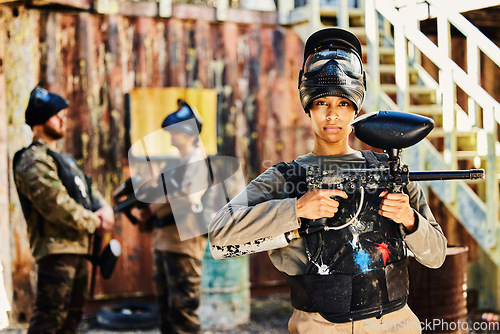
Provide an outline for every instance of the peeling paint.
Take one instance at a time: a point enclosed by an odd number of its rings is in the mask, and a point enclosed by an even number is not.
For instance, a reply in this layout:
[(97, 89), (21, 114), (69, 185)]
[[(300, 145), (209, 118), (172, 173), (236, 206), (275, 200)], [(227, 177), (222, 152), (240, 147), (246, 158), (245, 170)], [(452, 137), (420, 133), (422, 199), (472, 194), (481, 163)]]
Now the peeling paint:
[[(128, 176), (124, 100), (124, 94), (134, 87), (164, 87), (169, 86), (215, 88), (218, 93), (218, 140), (220, 153), (235, 156), (242, 161), (249, 177), (260, 172), (262, 158), (278, 159), (262, 152), (263, 142), (272, 138), (276, 152), (287, 149), (292, 154), (298, 155), (306, 152), (290, 145), (290, 132), (278, 131), (287, 119), (300, 119), (301, 109), (293, 73), (297, 68), (289, 65), (289, 60), (283, 60), (284, 71), (272, 69), (282, 59), (300, 59), (302, 43), (291, 30), (276, 27), (215, 22), (94, 15), (89, 13), (42, 11), (18, 7), (19, 15), (14, 16), (11, 8), (1, 7), (0, 32), (6, 36), (2, 69), (5, 74), (10, 157), (19, 148), (29, 143), (30, 133), (24, 124), (24, 111), (29, 93), (36, 83), (41, 82), (48, 88), (68, 98), (71, 104), (68, 122), (68, 135), (60, 146), (79, 159), (108, 201), (114, 189)], [(122, 216), (112, 235), (122, 241), (124, 255), (117, 265), (115, 276), (109, 281), (98, 280), (96, 288), (97, 297), (153, 293), (151, 267), (150, 236), (141, 234)], [(15, 268), (17, 275), (35, 272), (27, 243), (26, 228), (11, 180), (10, 186), (10, 234), (17, 233), (11, 247), (13, 251), (11, 268)], [(32, 302), (32, 297), (21, 293), (28, 283), (18, 284), (16, 275), (14, 286), (19, 310)], [(287, 116), (274, 118), (272, 127), (258, 128), (259, 120), (266, 120), (270, 115)], [(272, 102), (274, 98), (287, 96), (285, 111), (285, 102)], [(268, 264), (260, 270), (264, 272), (275, 270)], [(280, 48), (279, 54), (273, 55), (272, 49)], [(272, 132), (281, 134), (277, 137), (267, 136)], [(271, 92), (279, 89), (281, 96)], [(266, 50), (264, 60), (261, 50)], [(129, 279), (123, 280), (125, 274)]]

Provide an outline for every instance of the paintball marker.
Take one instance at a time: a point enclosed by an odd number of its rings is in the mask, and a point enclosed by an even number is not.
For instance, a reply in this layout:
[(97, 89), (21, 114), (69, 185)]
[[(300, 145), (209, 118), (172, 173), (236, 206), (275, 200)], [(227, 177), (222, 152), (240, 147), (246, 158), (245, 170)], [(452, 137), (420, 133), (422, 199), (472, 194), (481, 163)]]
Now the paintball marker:
[[(131, 214), (131, 210), (135, 207), (140, 209), (148, 207), (148, 203), (153, 203), (157, 200), (166, 196), (166, 187), (153, 186), (149, 183), (145, 183), (138, 189), (134, 189), (134, 185), (142, 184), (141, 180), (139, 176), (133, 176), (128, 179), (114, 191), (113, 196), (115, 204), (113, 209), (115, 213), (124, 213), (127, 217), (134, 225), (139, 223), (138, 219)], [(170, 182), (176, 186), (175, 180), (170, 180)]]
[(114, 191), (113, 196), (114, 201), (116, 205), (112, 208), (116, 214), (121, 212), (125, 214), (132, 224), (137, 224), (138, 220), (131, 214), (131, 209), (135, 207), (139, 208), (139, 209), (147, 207), (147, 204), (138, 200), (134, 191), (133, 183), (134, 183), (133, 177), (130, 177)]
[(408, 165), (400, 165), (400, 154), (402, 149), (416, 144), (426, 137), (430, 133), (434, 127), (434, 121), (430, 118), (405, 112), (387, 111), (381, 111), (367, 114), (357, 118), (350, 124), (353, 126), (356, 137), (365, 143), (373, 147), (381, 149), (388, 153), (389, 161), (389, 171), (390, 175), (387, 179), (388, 187), (396, 191), (401, 187), (411, 181), (451, 180), (464, 179), (476, 180), (479, 179), (484, 179), (484, 169), (478, 169), (450, 171), (425, 171), (409, 172)]
[[(110, 240), (106, 247), (102, 251), (102, 237), (97, 230), (91, 237), (91, 245), (89, 245), (89, 249), (90, 253), (88, 257), (92, 265), (90, 288), (90, 294), (93, 298), (97, 272), (97, 268), (99, 267), (101, 275), (104, 279), (109, 279), (113, 273), (117, 260), (121, 253), (121, 246), (118, 240), (114, 239)], [(89, 196), (91, 200), (91, 210), (94, 212), (98, 210), (101, 206), (99, 202), (95, 200), (92, 191), (92, 182), (89, 176), (85, 176), (89, 191)]]
[(362, 210), (365, 192), (374, 193), (381, 189), (387, 189), (393, 192), (402, 192), (404, 187), (411, 181), (420, 181), (466, 179), (475, 180), (484, 178), (484, 169), (433, 171), (424, 171), (410, 172), (408, 165), (401, 165), (400, 158), (401, 150), (416, 144), (426, 137), (434, 127), (434, 121), (430, 118), (405, 112), (387, 111), (380, 111), (366, 114), (355, 119), (351, 124), (358, 139), (371, 146), (385, 151), (388, 156), (386, 167), (349, 169), (337, 170), (327, 170), (320, 167), (307, 167), (306, 172), (306, 180), (308, 189), (337, 189), (345, 191), (348, 195), (355, 194), (359, 195), (360, 201), (355, 214), (350, 220), (337, 226), (330, 226), (326, 224), (311, 228), (290, 231), (282, 235), (267, 237), (240, 245), (234, 245), (222, 247), (211, 245), (212, 256), (216, 259), (238, 256), (285, 247), (293, 239), (322, 230), (338, 230), (346, 227), (354, 222)]
[(92, 243), (92, 250), (89, 256), (89, 260), (90, 260), (92, 264), (92, 268), (90, 290), (90, 295), (93, 296), (94, 294), (95, 285), (97, 270), (98, 266), (100, 271), (101, 275), (104, 279), (109, 279), (113, 273), (117, 260), (121, 253), (121, 246), (119, 242), (115, 239), (110, 240), (110, 241), (101, 253), (102, 243), (102, 238), (97, 232), (93, 234)]

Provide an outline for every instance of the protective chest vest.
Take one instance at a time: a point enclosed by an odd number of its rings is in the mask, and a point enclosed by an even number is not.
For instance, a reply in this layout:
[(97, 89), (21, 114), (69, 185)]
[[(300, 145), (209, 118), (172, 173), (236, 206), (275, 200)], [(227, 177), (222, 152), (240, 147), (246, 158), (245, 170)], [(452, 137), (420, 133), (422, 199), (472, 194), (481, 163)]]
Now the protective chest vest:
[(90, 177), (84, 174), (74, 159), (70, 156), (68, 154), (55, 152), (48, 149), (47, 152), (54, 160), (58, 168), (58, 175), (69, 194), (74, 200), (89, 210), (94, 211), (100, 208), (101, 204), (93, 199), (91, 181)]
[[(53, 158), (56, 164), (59, 178), (67, 190), (70, 197), (83, 206), (88, 210), (95, 211), (101, 207), (100, 203), (94, 200), (92, 195), (91, 178), (85, 175), (71, 156), (63, 153), (57, 153), (47, 148), (47, 154)], [(27, 219), (31, 215), (32, 207), (30, 200), (18, 191), (19, 196), (24, 215)], [(27, 148), (23, 148), (16, 153), (13, 159), (13, 168), (15, 173), (16, 166), (25, 151), (34, 145), (39, 145), (41, 144), (34, 143)], [(43, 227), (40, 225), (40, 233), (43, 233)]]
[[(297, 309), (308, 312), (318, 312), (328, 321), (337, 323), (354, 321), (379, 316), (402, 308), (406, 303), (408, 291), (408, 276), (406, 264), (406, 249), (397, 223), (378, 214), (381, 199), (379, 195), (384, 189), (369, 193), (365, 193), (362, 202), (360, 192), (350, 193), (348, 199), (339, 199), (339, 209), (333, 218), (310, 220), (301, 218), (302, 224), (301, 228), (310, 228), (327, 227), (303, 237), (309, 262), (304, 275), (286, 276), (291, 291), (292, 305)], [(296, 162), (280, 163), (275, 166), (284, 177), (287, 183), (289, 197), (300, 197), (307, 191), (306, 170)], [(368, 151), (362, 151), (367, 163), (349, 163), (349, 168), (374, 168), (386, 164), (386, 156)], [(328, 227), (343, 225), (350, 221), (358, 210), (359, 214), (352, 224), (342, 229), (333, 230)]]

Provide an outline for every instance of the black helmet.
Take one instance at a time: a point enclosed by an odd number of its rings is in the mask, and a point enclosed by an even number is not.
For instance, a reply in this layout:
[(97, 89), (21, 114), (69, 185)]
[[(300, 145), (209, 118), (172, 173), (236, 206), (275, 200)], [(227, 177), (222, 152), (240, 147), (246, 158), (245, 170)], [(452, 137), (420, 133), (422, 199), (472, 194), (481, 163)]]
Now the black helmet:
[(177, 103), (178, 105), (178, 109), (167, 116), (162, 123), (162, 126), (164, 130), (172, 132), (182, 132), (187, 134), (191, 136), (197, 136), (200, 134), (202, 127), (202, 122), (201, 117), (198, 112), (195, 108), (190, 106), (182, 99), (178, 99)]
[(31, 91), (29, 102), (25, 112), (25, 123), (32, 127), (39, 124), (43, 124), (53, 116), (63, 109), (67, 108), (69, 105), (68, 101), (57, 94), (49, 92), (38, 85)]
[(355, 35), (346, 30), (338, 28), (327, 28), (316, 32), (311, 35), (306, 42), (304, 53), (304, 63), (299, 75), (299, 82), (300, 98), (304, 111), (314, 99), (325, 96), (338, 96), (346, 98), (353, 102), (358, 113), (361, 109), (364, 99), (366, 87), (365, 80), (365, 74), (362, 63), (362, 53), (360, 41)]

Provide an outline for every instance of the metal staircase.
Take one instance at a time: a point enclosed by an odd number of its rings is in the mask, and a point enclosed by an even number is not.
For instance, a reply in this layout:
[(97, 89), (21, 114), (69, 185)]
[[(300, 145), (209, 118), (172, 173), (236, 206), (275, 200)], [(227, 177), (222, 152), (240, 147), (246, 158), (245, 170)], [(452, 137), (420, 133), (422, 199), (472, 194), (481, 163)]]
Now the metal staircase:
[[(500, 104), (480, 86), (480, 53), (500, 67), (500, 49), (459, 13), (457, 1), (431, 0), (371, 0), (357, 1), (355, 8), (346, 0), (309, 0), (305, 5), (295, 9), (285, 0), (279, 0), (280, 18), (283, 24), (291, 24), (304, 40), (315, 30), (331, 25), (349, 29), (361, 39), (366, 56), (364, 60), (366, 66), (368, 95), (364, 107), (365, 111), (384, 110), (399, 110), (430, 116), (436, 121), (436, 127), (426, 140), (404, 151), (403, 160), (410, 165), (411, 170), (435, 170), (469, 168), (485, 168), (486, 181), (472, 187), (465, 181), (427, 182), (429, 186), (442, 202), (477, 242), (495, 268), (496, 276), (494, 286), (489, 288), (483, 305), (500, 308), (500, 251), (499, 204), (500, 144), (498, 140), (498, 125), (500, 121)], [(450, 28), (451, 24), (465, 36), (467, 65), (465, 72), (450, 58)], [(435, 18), (437, 22), (437, 43), (432, 42), (419, 28), (420, 20)], [(439, 73), (437, 81), (421, 65), (422, 54), (436, 67)], [(463, 109), (456, 102), (457, 87), (468, 95), (468, 105)]]

